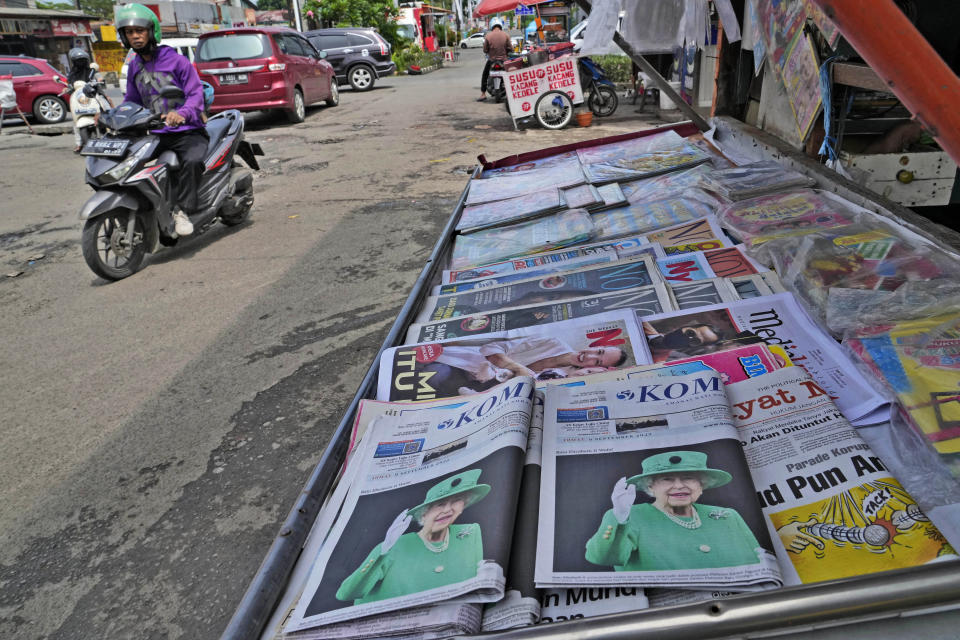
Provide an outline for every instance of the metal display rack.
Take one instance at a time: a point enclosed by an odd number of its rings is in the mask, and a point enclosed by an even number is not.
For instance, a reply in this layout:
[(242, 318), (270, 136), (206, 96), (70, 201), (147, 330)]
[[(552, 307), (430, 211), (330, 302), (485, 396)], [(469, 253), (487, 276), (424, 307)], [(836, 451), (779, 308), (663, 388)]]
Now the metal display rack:
[[(942, 562), (914, 568), (756, 593), (739, 594), (729, 598), (483, 634), (489, 638), (546, 640), (551, 638), (644, 639), (763, 637), (924, 612), (960, 609), (960, 575), (955, 562)], [(467, 192), (466, 186), (417, 280), (321, 458), (306, 483), (221, 638), (225, 640), (252, 640), (260, 637), (281, 596), (315, 518), (338, 473), (348, 448), (351, 428), (360, 400), (375, 396), (379, 357), (383, 350), (400, 344), (444, 262), (453, 242), (455, 225), (463, 208)], [(717, 139), (723, 144), (749, 144), (768, 156), (816, 178), (818, 186), (835, 192), (930, 237), (951, 251), (960, 246), (959, 236), (869, 192), (787, 149), (760, 131), (727, 119), (717, 119)], [(476, 177), (480, 170), (513, 165), (583, 147), (637, 138), (672, 129), (684, 137), (700, 133), (690, 121), (664, 127), (535, 151), (490, 162), (483, 158), (471, 177)]]

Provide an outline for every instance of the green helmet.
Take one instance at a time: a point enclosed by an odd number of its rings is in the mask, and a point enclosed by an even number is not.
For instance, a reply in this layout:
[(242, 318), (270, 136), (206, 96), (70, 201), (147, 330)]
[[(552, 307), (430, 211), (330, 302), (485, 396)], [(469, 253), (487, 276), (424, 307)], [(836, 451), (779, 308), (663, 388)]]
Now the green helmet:
[(119, 37), (124, 47), (131, 48), (123, 31), (123, 27), (140, 27), (145, 28), (152, 32), (154, 44), (160, 43), (162, 36), (160, 23), (155, 13), (146, 6), (139, 4), (127, 4), (116, 9), (115, 22)]

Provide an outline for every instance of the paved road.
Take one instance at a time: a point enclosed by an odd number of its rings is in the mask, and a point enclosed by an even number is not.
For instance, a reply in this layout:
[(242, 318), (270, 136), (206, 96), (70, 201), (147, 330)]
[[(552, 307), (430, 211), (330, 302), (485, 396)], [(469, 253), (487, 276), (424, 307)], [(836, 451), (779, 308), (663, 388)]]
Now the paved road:
[(482, 60), (480, 52), (468, 50), (459, 63), (428, 75), (383, 79), (371, 93), (343, 92), (340, 107), (312, 107), (304, 124), (291, 126), (263, 113), (248, 117), (249, 138), (265, 148), (264, 168), (257, 176), (253, 221), (234, 230), (221, 227), (148, 259), (142, 272), (111, 285), (93, 276), (81, 259), (75, 213), (90, 191), (82, 182), (82, 162), (70, 152), (73, 136), (33, 137), (5, 128), (0, 140), (0, 191), (5, 196), (0, 219), (0, 572), (0, 638), (215, 638), (221, 632), (378, 348), (481, 153), (492, 159), (527, 150), (652, 126), (626, 106), (600, 127), (547, 131), (533, 127), (515, 133), (501, 104), (475, 103)]

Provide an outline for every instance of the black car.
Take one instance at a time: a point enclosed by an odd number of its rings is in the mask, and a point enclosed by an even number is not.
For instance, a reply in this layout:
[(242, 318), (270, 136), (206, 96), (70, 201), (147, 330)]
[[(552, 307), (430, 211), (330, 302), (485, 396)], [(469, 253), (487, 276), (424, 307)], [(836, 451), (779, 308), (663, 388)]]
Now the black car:
[(317, 49), (327, 53), (326, 60), (332, 64), (339, 83), (348, 82), (353, 89), (359, 91), (370, 90), (378, 77), (394, 74), (395, 66), (391, 57), (391, 46), (381, 35), (371, 28), (330, 28), (309, 31), (304, 34)]

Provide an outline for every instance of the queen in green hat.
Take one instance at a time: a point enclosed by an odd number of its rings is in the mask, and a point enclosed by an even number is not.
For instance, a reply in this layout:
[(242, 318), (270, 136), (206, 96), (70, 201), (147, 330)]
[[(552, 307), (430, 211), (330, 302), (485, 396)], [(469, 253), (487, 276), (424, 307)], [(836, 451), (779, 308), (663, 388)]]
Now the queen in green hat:
[[(642, 473), (629, 478), (623, 477), (615, 484), (611, 497), (612, 507), (603, 516), (599, 529), (587, 542), (585, 558), (593, 564), (611, 566), (617, 571), (656, 571), (715, 568), (758, 564), (766, 554), (740, 515), (732, 508), (711, 506), (697, 503), (703, 491), (728, 484), (732, 478), (726, 471), (708, 468), (706, 454), (694, 451), (671, 451), (650, 456), (642, 461)], [(653, 498), (652, 503), (634, 504), (638, 488)]]
[[(478, 524), (455, 524), (463, 510), (485, 497), (492, 487), (478, 482), (482, 470), (474, 469), (451, 476), (429, 489), (423, 502), (400, 513), (388, 529), (382, 542), (374, 548), (359, 567), (343, 581), (335, 596), (342, 601), (352, 601), (355, 605), (407, 595), (460, 582), (476, 577), (483, 555), (481, 531)], [(419, 531), (404, 533), (414, 519), (419, 526)]]

